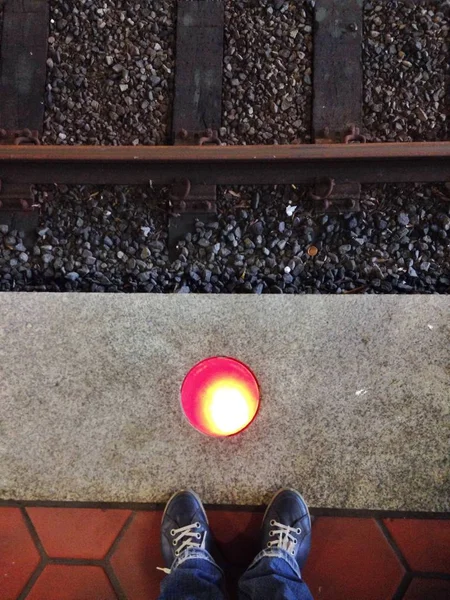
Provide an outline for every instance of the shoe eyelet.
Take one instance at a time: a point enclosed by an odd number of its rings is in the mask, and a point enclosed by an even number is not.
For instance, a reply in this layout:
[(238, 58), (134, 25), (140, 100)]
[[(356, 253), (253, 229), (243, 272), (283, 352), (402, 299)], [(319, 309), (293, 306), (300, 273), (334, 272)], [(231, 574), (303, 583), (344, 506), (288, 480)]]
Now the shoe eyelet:
[(294, 557), (295, 555), (295, 551), (293, 550), (292, 549), (291, 553)]
[(179, 556), (179, 552), (177, 549), (175, 552), (176, 557), (177, 556)]
[(272, 519), (270, 522), (270, 525), (273, 526), (275, 525), (276, 521)]
[(275, 534), (273, 530), (270, 530), (269, 532), (269, 536), (273, 536)]
[(173, 528), (170, 532), (170, 535), (173, 537), (175, 535), (175, 531)]
[(199, 533), (197, 533), (196, 536), (197, 539), (201, 539), (201, 534)]
[(299, 528), (297, 530), (297, 534), (300, 535), (302, 530)]
[(173, 542), (173, 546), (176, 546), (177, 545), (176, 540), (173, 540), (172, 544)]
[(298, 543), (296, 539), (294, 539), (294, 544), (297, 544)]
[(200, 528), (201, 526), (202, 525), (198, 522), (196, 522), (195, 525), (196, 528)]

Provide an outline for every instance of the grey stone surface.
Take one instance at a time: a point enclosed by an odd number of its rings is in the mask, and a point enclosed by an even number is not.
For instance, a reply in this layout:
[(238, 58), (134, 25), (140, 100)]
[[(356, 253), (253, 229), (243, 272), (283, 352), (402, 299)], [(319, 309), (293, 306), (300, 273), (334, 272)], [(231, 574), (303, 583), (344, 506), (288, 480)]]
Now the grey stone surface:
[[(0, 499), (163, 502), (177, 488), (190, 486), (209, 503), (260, 504), (280, 485), (300, 488), (313, 507), (440, 511), (450, 510), (450, 468), (449, 464), (450, 300), (445, 296), (294, 296), (256, 296), (1, 294), (0, 299)], [(259, 378), (262, 394), (260, 413), (249, 429), (235, 437), (221, 440), (207, 438), (190, 428), (179, 407), (179, 388), (185, 374), (199, 359), (218, 354), (235, 356), (249, 365)]]

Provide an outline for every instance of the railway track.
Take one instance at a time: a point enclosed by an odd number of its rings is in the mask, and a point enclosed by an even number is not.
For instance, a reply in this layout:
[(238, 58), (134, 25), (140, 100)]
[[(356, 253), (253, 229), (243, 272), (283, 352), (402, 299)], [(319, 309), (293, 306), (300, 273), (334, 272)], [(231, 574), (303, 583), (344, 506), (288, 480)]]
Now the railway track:
[(362, 102), (363, 86), (362, 63), (363, 9), (360, 1), (319, 0), (315, 1), (312, 127), (311, 136), (314, 143), (277, 146), (224, 146), (220, 139), (224, 41), (224, 3), (220, 0), (178, 1), (175, 90), (171, 130), (172, 146), (53, 146), (40, 144), (39, 137), (42, 132), (49, 15), (47, 0), (5, 1), (2, 42), (0, 92), (0, 219), (11, 228), (29, 230), (36, 228), (37, 219), (30, 186), (38, 184), (73, 184), (160, 185), (171, 186), (169, 197), (169, 247), (173, 259), (177, 257), (178, 245), (186, 233), (193, 230), (196, 221), (216, 220), (217, 186), (223, 184), (298, 184), (308, 187), (312, 199), (320, 211), (346, 212), (358, 211), (362, 183), (445, 182), (450, 181), (450, 142), (370, 143), (362, 127)]

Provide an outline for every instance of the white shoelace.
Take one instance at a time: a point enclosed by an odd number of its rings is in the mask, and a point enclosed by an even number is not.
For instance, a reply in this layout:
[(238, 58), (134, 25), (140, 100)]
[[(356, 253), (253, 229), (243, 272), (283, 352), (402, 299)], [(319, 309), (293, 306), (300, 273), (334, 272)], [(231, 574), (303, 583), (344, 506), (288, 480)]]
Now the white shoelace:
[[(199, 521), (180, 528), (171, 530), (170, 534), (173, 539), (172, 544), (177, 547), (181, 541), (181, 545), (175, 550), (175, 556), (177, 557), (185, 550), (189, 548), (205, 548), (206, 538), (205, 532), (201, 533), (194, 531), (196, 529), (200, 529), (201, 525)], [(157, 569), (167, 574), (170, 574), (171, 570), (166, 568), (157, 567)]]
[(270, 524), (273, 529), (269, 531), (269, 536), (273, 536), (275, 539), (267, 543), (267, 548), (278, 548), (283, 549), (295, 556), (295, 547), (297, 544), (297, 538), (292, 534), (301, 535), (301, 529), (292, 527), (279, 523), (271, 519)]

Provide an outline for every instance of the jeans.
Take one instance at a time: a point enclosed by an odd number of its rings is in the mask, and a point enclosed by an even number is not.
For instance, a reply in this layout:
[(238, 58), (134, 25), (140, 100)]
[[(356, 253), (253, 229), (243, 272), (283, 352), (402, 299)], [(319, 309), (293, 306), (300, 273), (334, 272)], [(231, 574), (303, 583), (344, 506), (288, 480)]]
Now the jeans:
[[(239, 600), (314, 600), (307, 586), (301, 579), (300, 571), (296, 561), (284, 549), (271, 549), (261, 551), (239, 581)], [(222, 569), (216, 564), (211, 556), (206, 550), (196, 548), (185, 550), (173, 564), (170, 575), (162, 582), (160, 600), (225, 600), (224, 583), (224, 575)]]

